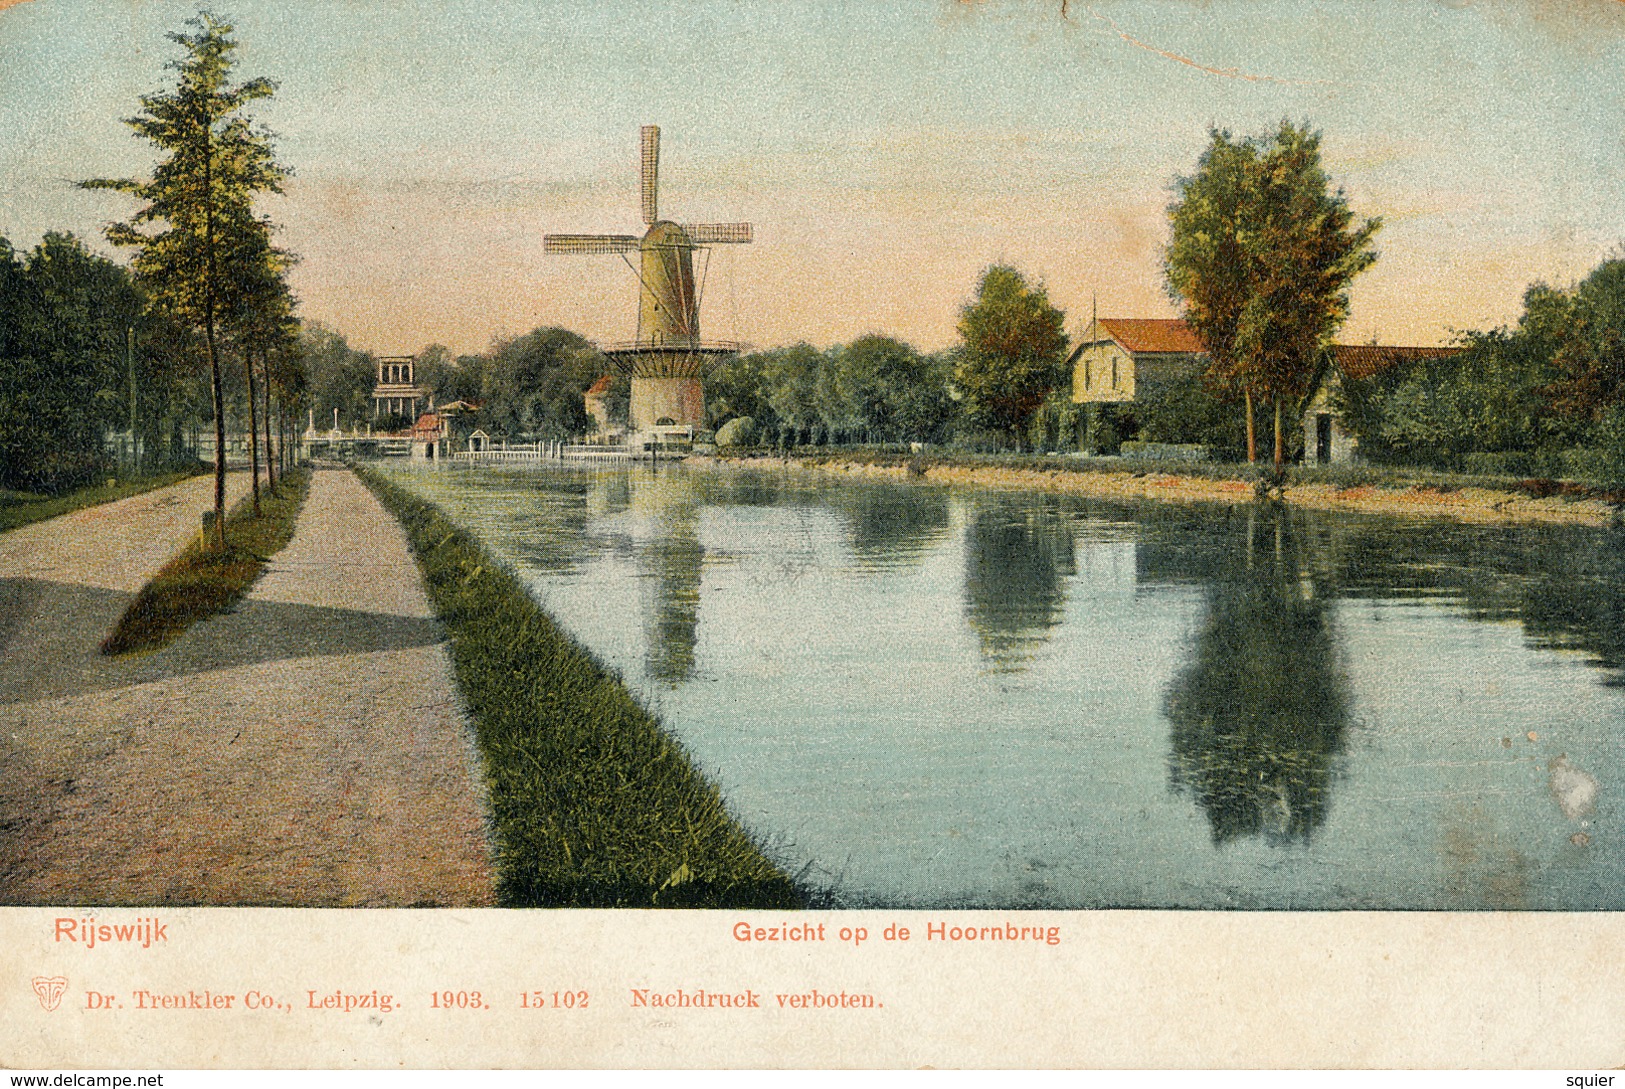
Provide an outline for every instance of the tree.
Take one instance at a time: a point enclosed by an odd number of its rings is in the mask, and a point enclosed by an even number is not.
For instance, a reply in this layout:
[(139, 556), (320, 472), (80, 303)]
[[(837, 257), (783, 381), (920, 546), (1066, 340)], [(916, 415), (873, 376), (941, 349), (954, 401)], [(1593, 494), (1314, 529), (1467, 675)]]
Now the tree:
[(809, 434), (820, 422), (817, 404), (817, 386), (823, 355), (810, 345), (802, 343), (756, 354), (761, 366), (763, 398), (782, 427), (794, 433), (786, 445), (794, 445), (801, 441), (803, 431)]
[(321, 417), (316, 423), (325, 429), (330, 424), (332, 411), (337, 408), (341, 416), (353, 421), (370, 418), (372, 407), (371, 394), (377, 378), (376, 364), (372, 357), (351, 347), (342, 335), (316, 321), (302, 323), (299, 340), (299, 353), (306, 371), (306, 407)]
[(861, 429), (884, 441), (931, 438), (946, 418), (950, 407), (946, 378), (934, 360), (919, 353), (912, 346), (889, 337), (869, 334), (834, 352), (835, 380), (845, 404), (850, 405)]
[(559, 327), (544, 327), (498, 344), (485, 371), (482, 399), (486, 416), (505, 434), (533, 439), (566, 440), (586, 432), (593, 423), (584, 406), (584, 393), (608, 367), (605, 359), (584, 337)]
[(1063, 331), (1064, 313), (1050, 304), (1043, 286), (1030, 287), (1020, 272), (1010, 266), (994, 265), (982, 274), (975, 301), (962, 307), (958, 331), (965, 346), (954, 372), (954, 380), (975, 425), (1008, 433), (1019, 446), (1024, 425), (1054, 387), (1061, 383), (1067, 340)]
[(129, 418), (131, 390), (129, 376), (130, 333), (142, 304), (126, 270), (88, 251), (73, 235), (50, 231), (24, 261), (18, 261), (8, 241), (0, 237), (0, 374), (0, 487), (53, 492), (86, 484), (108, 466), (102, 440), (106, 429), (124, 424)]
[[(294, 301), (285, 276), (293, 257), (272, 244), (270, 222), (254, 217), (240, 221), (228, 220), (222, 224), (222, 311), (243, 357), (250, 439), (253, 508), (257, 517), (260, 513), (260, 422), (265, 423), (264, 450), (268, 482), (274, 488), (269, 429), (270, 352), (297, 337)], [(253, 362), (257, 352), (264, 367), (263, 381), (258, 381)], [(257, 400), (261, 392), (266, 399), (262, 409)]]
[(1208, 378), (1216, 388), (1241, 392), (1246, 405), (1249, 461), (1257, 460), (1251, 408), (1257, 396), (1274, 402), (1275, 469), (1283, 460), (1282, 404), (1308, 396), (1323, 351), (1348, 314), (1350, 281), (1377, 259), (1371, 243), (1382, 222), (1374, 218), (1357, 224), (1341, 188), (1333, 192), (1320, 160), (1320, 134), (1284, 121), (1273, 136), (1237, 141), (1226, 131), (1215, 129), (1193, 175), (1175, 180), (1176, 201), (1169, 207), (1172, 235), (1164, 256), (1167, 287), (1209, 354)]
[(1612, 257), (1597, 267), (1571, 292), (1555, 293), (1562, 302), (1552, 304), (1559, 312), (1553, 361), (1559, 375), (1546, 390), (1555, 407), (1568, 415), (1591, 421), (1599, 420), (1610, 408), (1625, 402), (1625, 257)]
[(204, 11), (186, 23), (194, 32), (167, 35), (185, 54), (168, 66), (179, 74), (175, 89), (141, 96), (141, 113), (126, 122), (165, 155), (150, 179), (97, 179), (81, 183), (86, 188), (122, 191), (146, 202), (129, 221), (111, 226), (106, 234), (113, 244), (138, 248), (134, 267), (155, 306), (203, 330), (210, 375), (215, 431), (215, 513), (217, 547), (225, 548), (224, 494), (225, 454), (224, 409), (217, 329), (226, 292), (227, 247), (242, 240), (234, 235), (253, 219), (252, 202), (257, 193), (278, 192), (286, 171), (275, 161), (268, 134), (254, 129), (242, 112), (250, 103), (273, 96), (275, 85), (264, 77), (233, 85), (229, 81), (235, 44), (230, 26)]

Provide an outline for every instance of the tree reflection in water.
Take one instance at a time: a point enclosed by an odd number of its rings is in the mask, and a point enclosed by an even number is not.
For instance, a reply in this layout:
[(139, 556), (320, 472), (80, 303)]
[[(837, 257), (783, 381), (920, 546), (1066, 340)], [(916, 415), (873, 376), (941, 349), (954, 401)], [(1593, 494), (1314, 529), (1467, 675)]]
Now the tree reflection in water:
[(1326, 819), (1335, 761), (1342, 750), (1350, 696), (1327, 618), (1328, 602), (1317, 593), (1285, 510), (1261, 508), (1234, 533), (1209, 591), (1208, 615), (1195, 641), (1192, 663), (1173, 679), (1165, 699), (1165, 713), (1172, 724), (1170, 775), (1175, 787), (1189, 792), (1206, 812), (1216, 844), (1254, 834), (1276, 841), (1307, 841)]
[(839, 504), (847, 519), (851, 547), (861, 569), (878, 570), (918, 562), (947, 532), (950, 518), (947, 495), (944, 490), (918, 486), (904, 489), (859, 484), (840, 493)]
[(976, 513), (966, 526), (965, 613), (979, 638), (983, 654), (1001, 671), (1019, 671), (1060, 621), (1065, 603), (1064, 580), (1075, 573), (1074, 532), (1070, 519), (1053, 507), (991, 502)]

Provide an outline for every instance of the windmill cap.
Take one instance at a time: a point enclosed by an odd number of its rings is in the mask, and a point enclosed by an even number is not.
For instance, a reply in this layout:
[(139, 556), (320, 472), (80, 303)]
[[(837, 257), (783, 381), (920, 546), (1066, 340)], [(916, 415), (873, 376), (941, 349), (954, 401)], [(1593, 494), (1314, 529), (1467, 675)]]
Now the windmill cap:
[(680, 224), (667, 220), (660, 220), (653, 224), (645, 235), (643, 241), (647, 243), (673, 245), (692, 245), (691, 239)]

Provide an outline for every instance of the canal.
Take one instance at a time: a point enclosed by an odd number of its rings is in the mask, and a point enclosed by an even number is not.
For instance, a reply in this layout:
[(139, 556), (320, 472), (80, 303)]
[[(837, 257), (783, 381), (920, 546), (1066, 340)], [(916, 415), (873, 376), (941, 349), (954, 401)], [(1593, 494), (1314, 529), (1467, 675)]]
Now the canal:
[(769, 853), (834, 906), (1278, 909), (1617, 909), (1625, 907), (1625, 856), (1617, 789), (1625, 761), (1625, 541), (1621, 530), (1485, 526), (1249, 507), (1113, 504), (1079, 498), (739, 471), (402, 468), (389, 476), (434, 502), (517, 570), (538, 600), (661, 716)]

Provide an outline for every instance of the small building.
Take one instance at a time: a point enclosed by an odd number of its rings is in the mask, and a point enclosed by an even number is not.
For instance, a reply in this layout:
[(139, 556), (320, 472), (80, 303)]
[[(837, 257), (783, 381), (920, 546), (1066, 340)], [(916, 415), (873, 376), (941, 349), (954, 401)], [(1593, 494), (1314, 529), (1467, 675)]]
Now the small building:
[(412, 458), (423, 460), (437, 460), (445, 457), (449, 451), (450, 437), (447, 418), (436, 412), (430, 412), (420, 415), (409, 434)]
[(1073, 370), (1072, 401), (1079, 404), (1105, 404), (1133, 402), (1141, 385), (1192, 377), (1205, 365), (1205, 351), (1198, 337), (1183, 320), (1104, 318), (1091, 321), (1068, 360)]
[(417, 417), (419, 404), (426, 401), (426, 392), (415, 384), (415, 358), (410, 356), (397, 357), (380, 357), (377, 362), (377, 377), (372, 396), (374, 404), (373, 419), (388, 415)]
[[(480, 406), (463, 400), (452, 401), (435, 408), (431, 399), (430, 411), (421, 415), (411, 430), (412, 457), (422, 459), (443, 458), (455, 450), (461, 435)], [(485, 432), (475, 432), (481, 436)]]
[(611, 423), (608, 401), (613, 381), (611, 377), (607, 375), (598, 378), (583, 395), (586, 413), (597, 423), (595, 437), (598, 441), (614, 445), (624, 440), (623, 430)]
[(1390, 369), (1416, 361), (1448, 358), (1461, 350), (1455, 347), (1433, 347), (1333, 344), (1330, 349), (1322, 380), (1307, 404), (1304, 416), (1304, 463), (1344, 463), (1358, 460), (1358, 439), (1346, 426), (1336, 408), (1336, 393), (1345, 379), (1364, 380)]

